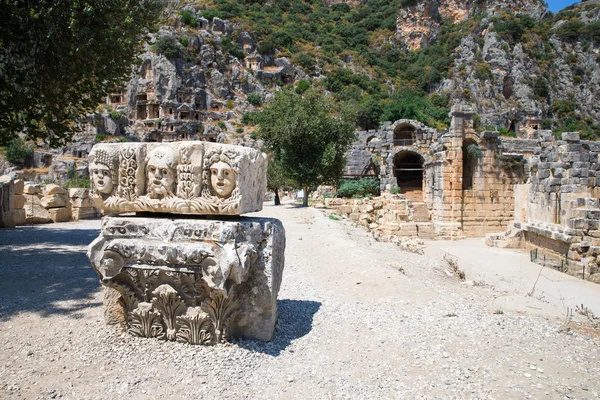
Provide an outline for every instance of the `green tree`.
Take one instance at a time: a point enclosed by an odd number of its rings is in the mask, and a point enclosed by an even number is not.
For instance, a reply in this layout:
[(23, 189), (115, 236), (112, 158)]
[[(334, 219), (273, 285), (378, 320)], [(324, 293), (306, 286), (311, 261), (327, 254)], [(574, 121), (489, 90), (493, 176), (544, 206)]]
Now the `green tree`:
[(279, 164), (283, 174), (295, 187), (304, 189), (303, 206), (307, 206), (310, 191), (322, 184), (334, 184), (340, 180), (346, 159), (345, 154), (355, 137), (353, 124), (331, 115), (332, 105), (327, 98), (311, 90), (301, 96), (290, 90), (281, 90), (275, 94), (271, 100), (257, 116), (258, 136), (262, 138), (275, 163)]
[(136, 60), (145, 34), (153, 28), (163, 7), (162, 0), (92, 0), (82, 1), (68, 0), (60, 1), (38, 0), (0, 0), (0, 7), (3, 11), (3, 21), (0, 25), (0, 142), (7, 143), (21, 131), (30, 139), (41, 138), (55, 148), (68, 141), (77, 128), (75, 122), (81, 115), (93, 111), (111, 89), (120, 84), (131, 72), (131, 66)]

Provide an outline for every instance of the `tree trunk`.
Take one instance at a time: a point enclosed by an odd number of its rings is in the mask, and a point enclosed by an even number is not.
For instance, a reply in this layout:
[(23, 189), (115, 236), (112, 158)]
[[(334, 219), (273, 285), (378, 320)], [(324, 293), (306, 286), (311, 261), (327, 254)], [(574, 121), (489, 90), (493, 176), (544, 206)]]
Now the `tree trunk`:
[(275, 195), (274, 196), (274, 205), (277, 206), (281, 204), (278, 189), (275, 189), (273, 190)]
[(302, 207), (308, 207), (308, 203), (309, 191), (308, 187), (304, 187), (306, 188), (303, 188), (304, 194), (302, 205)]

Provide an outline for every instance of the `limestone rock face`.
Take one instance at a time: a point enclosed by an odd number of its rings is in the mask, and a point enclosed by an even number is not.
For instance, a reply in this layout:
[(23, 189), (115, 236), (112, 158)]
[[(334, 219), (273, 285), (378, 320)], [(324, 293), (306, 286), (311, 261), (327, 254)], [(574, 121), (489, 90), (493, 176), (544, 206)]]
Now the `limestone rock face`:
[[(104, 217), (100, 235), (89, 247), (88, 255), (104, 286), (117, 290), (120, 300), (115, 302), (115, 293), (106, 303), (106, 314), (112, 322), (126, 324), (128, 331), (135, 336), (160, 338), (195, 344), (213, 344), (227, 340), (228, 335), (268, 341), (272, 338), (277, 314), (277, 296), (280, 286), (284, 263), (285, 233), (280, 220), (264, 218), (238, 218), (225, 221), (210, 220), (118, 217)], [(127, 321), (117, 321), (121, 314)]]
[(266, 156), (262, 153), (250, 148), (196, 141), (192, 142), (162, 143), (137, 143), (99, 144), (95, 146), (90, 154), (90, 173), (92, 185), (92, 195), (100, 208), (117, 212), (143, 211), (148, 212), (165, 212), (181, 214), (209, 214), (236, 215), (261, 210), (266, 186)]

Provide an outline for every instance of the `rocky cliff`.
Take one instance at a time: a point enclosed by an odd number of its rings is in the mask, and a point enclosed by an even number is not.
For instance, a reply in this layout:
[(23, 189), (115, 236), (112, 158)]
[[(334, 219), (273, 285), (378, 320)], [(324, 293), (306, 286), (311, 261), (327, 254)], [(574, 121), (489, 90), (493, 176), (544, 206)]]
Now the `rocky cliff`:
[[(404, 85), (420, 87), (431, 95), (448, 100), (444, 106), (460, 103), (473, 103), (478, 113), (477, 122), (481, 127), (492, 126), (524, 136), (531, 135), (534, 129), (581, 130), (584, 139), (600, 135), (600, 69), (599, 6), (597, 1), (586, 1), (553, 16), (541, 0), (436, 0), (383, 2), (331, 1), (321, 3), (297, 1), (258, 2), (252, 5), (225, 1), (216, 3), (200, 1), (193, 6), (171, 1), (166, 18), (167, 24), (151, 39), (131, 80), (107, 99), (98, 128), (100, 134), (133, 136), (142, 140), (162, 140), (199, 139), (243, 144), (251, 142), (249, 135), (251, 129), (241, 123), (244, 113), (256, 109), (278, 88), (304, 80), (334, 93), (339, 101), (360, 100), (362, 96), (370, 96), (384, 105), (391, 93)], [(428, 51), (435, 52), (435, 45), (445, 48), (446, 60), (430, 58)], [(351, 76), (345, 80), (337, 76), (343, 67)], [(413, 75), (405, 71), (417, 66), (419, 59), (424, 60)], [(348, 96), (349, 88), (358, 88)]]

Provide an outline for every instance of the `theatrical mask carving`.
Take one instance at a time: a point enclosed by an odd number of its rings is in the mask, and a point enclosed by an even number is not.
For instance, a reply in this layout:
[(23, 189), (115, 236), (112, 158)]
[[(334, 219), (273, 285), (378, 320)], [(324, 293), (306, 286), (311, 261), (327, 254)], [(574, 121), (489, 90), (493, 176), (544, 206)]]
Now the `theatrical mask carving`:
[(174, 196), (174, 192), (176, 179), (177, 155), (173, 149), (165, 146), (161, 146), (150, 151), (147, 157), (147, 164), (146, 168), (147, 174), (147, 196), (154, 199), (161, 199)]
[(228, 197), (232, 192), (235, 188), (236, 184), (236, 174), (229, 164), (222, 161), (220, 161), (210, 166), (211, 176), (211, 185), (214, 192), (219, 196), (223, 198)]
[(118, 163), (116, 154), (112, 154), (103, 149), (94, 150), (90, 155), (90, 173), (92, 185), (92, 191), (94, 195), (105, 197), (111, 194), (116, 184), (116, 177), (114, 176)]

